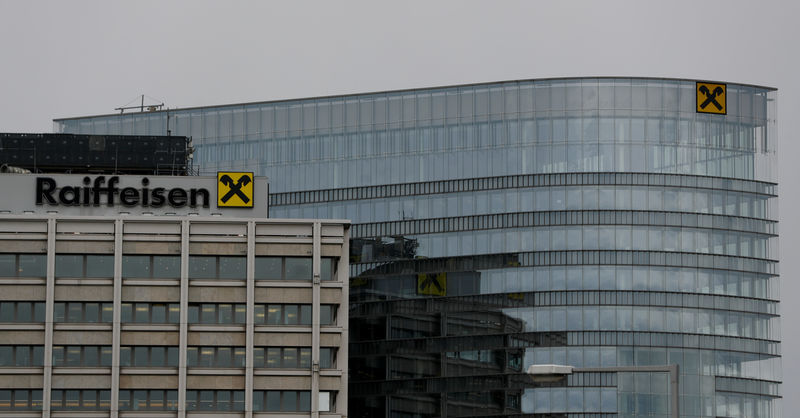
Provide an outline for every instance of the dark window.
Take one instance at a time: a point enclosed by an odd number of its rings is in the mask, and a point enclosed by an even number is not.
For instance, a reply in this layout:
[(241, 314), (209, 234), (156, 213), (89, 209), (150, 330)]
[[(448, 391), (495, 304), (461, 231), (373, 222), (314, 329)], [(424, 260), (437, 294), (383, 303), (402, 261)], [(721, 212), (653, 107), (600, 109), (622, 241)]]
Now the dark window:
[(0, 277), (34, 277), (41, 278), (46, 277), (46, 254), (0, 254)]
[(53, 346), (52, 358), (54, 367), (110, 367), (112, 351), (111, 346)]
[(244, 391), (210, 390), (186, 390), (186, 408), (190, 411), (244, 411)]
[(113, 319), (113, 303), (81, 302), (54, 302), (54, 322), (92, 323), (100, 322), (103, 323), (110, 323)]

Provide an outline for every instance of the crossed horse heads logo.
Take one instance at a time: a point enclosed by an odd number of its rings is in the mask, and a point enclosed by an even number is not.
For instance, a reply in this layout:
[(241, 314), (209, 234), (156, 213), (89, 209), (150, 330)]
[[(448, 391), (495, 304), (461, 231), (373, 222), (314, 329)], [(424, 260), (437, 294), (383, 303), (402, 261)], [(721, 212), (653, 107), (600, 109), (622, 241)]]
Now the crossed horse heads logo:
[(221, 203), (227, 203), (232, 197), (236, 196), (245, 204), (250, 203), (250, 198), (242, 189), (253, 181), (249, 174), (244, 173), (238, 178), (240, 179), (235, 181), (229, 175), (225, 174), (219, 177), (219, 182), (223, 184), (229, 188), (228, 192), (219, 199)]
[(709, 104), (713, 104), (719, 111), (723, 111), (723, 105), (718, 102), (716, 99), (726, 92), (724, 90), (721, 86), (716, 86), (711, 92), (708, 87), (702, 84), (698, 89), (698, 91), (706, 96), (706, 100), (701, 103), (700, 106), (701, 109), (705, 109)]

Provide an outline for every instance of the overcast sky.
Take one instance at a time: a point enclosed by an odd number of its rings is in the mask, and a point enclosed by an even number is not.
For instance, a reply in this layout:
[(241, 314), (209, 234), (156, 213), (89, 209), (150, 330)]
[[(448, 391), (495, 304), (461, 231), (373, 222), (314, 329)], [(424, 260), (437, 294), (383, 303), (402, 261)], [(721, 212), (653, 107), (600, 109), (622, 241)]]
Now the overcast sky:
[(169, 108), (528, 78), (575, 76), (646, 76), (722, 80), (771, 86), (779, 88), (778, 124), (781, 143), (781, 250), (784, 375), (785, 417), (800, 409), (800, 372), (800, 305), (792, 300), (800, 287), (794, 274), (800, 267), (798, 218), (791, 215), (800, 212), (797, 157), (800, 153), (795, 132), (800, 132), (800, 79), (798, 59), (800, 1), (608, 1), (472, 2), (394, 1), (390, 6), (377, 2), (264, 2), (136, 1), (123, 5), (107, 1), (0, 2), (0, 132), (51, 132), (53, 118), (109, 113), (142, 94), (164, 101)]

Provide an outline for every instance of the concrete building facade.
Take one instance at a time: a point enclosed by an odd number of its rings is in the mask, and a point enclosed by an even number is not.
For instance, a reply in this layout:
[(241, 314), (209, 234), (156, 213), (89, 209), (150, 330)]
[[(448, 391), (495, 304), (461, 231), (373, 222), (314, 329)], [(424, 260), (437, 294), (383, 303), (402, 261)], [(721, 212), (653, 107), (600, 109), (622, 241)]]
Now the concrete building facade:
[[(183, 207), (149, 208), (146, 214), (129, 214), (143, 208), (111, 207), (105, 199), (97, 206), (34, 205), (31, 186), (36, 175), (17, 175), (3, 180), (3, 193), (31, 204), (0, 205), (0, 324), (0, 417), (172, 417), (347, 416), (348, 315), (347, 302), (349, 225), (345, 222), (312, 220), (275, 220), (252, 216), (266, 211), (266, 193), (256, 194), (257, 209), (205, 208), (213, 214), (188, 214), (198, 209)], [(174, 178), (173, 187), (205, 186), (212, 191), (214, 179)], [(10, 195), (12, 185), (22, 182), (29, 192)], [(58, 185), (80, 184), (84, 176), (60, 176), (73, 181)], [(122, 178), (119, 184), (144, 182), (138, 178)], [(265, 180), (256, 178), (256, 189), (266, 191)], [(170, 178), (152, 179), (153, 185)], [(70, 211), (83, 210), (83, 217)]]

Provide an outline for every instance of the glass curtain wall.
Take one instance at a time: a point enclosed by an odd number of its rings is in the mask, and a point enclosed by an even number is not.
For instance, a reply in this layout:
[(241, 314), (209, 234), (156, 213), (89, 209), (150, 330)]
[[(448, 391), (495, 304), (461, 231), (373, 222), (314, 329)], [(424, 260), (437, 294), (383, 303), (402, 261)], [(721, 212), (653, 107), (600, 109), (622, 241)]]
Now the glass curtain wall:
[(589, 78), (520, 81), (322, 98), (56, 120), (56, 132), (96, 134), (165, 134), (168, 125), (173, 134), (192, 136), (197, 167), (206, 175), (221, 169), (247, 169), (271, 178), (270, 217), (351, 218), (350, 394), (349, 415), (356, 417), (518, 416), (528, 414), (596, 414), (666, 417), (669, 412), (669, 376), (665, 373), (579, 372), (550, 384), (533, 381), (525, 372), (532, 364), (563, 364), (581, 368), (679, 364), (681, 415), (688, 417), (777, 417), (781, 415), (777, 245), (776, 91), (764, 87), (727, 84), (727, 115), (696, 114), (695, 80)]

